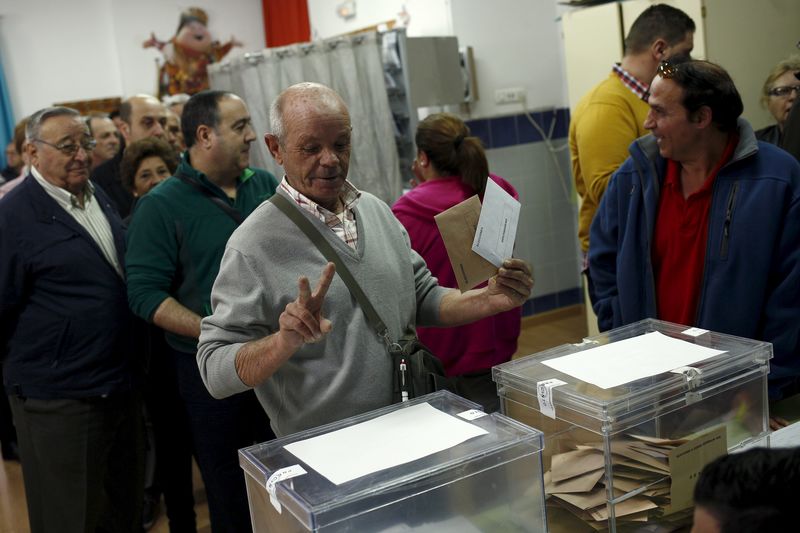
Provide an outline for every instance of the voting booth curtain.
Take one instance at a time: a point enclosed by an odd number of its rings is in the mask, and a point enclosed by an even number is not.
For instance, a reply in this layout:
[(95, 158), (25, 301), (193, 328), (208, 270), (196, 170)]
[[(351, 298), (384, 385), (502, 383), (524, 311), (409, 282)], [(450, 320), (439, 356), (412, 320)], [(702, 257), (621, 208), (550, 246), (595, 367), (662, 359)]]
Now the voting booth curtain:
[(259, 134), (258, 149), (252, 152), (252, 165), (272, 171), (280, 179), (284, 172), (272, 159), (262, 139), (262, 134), (269, 131), (269, 107), (275, 97), (283, 90), (293, 84), (306, 81), (322, 83), (336, 90), (343, 98), (349, 109), (353, 130), (349, 178), (357, 188), (370, 192), (390, 204), (400, 196), (402, 188), (392, 115), (390, 110), (383, 70), (380, 36), (375, 33), (339, 37), (321, 41), (268, 49), (255, 53), (249, 53), (209, 67), (210, 86), (215, 89), (232, 91), (246, 100), (255, 128)]

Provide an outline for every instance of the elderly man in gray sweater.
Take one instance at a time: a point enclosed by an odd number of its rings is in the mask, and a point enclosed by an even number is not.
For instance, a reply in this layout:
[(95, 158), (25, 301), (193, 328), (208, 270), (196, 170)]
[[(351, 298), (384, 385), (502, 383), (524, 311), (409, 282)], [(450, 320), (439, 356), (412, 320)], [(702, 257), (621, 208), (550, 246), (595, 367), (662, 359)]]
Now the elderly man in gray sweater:
[[(197, 361), (210, 394), (221, 398), (253, 387), (278, 437), (386, 406), (392, 402), (392, 363), (381, 338), (372, 330), (360, 306), (325, 257), (276, 205), (266, 201), (236, 230), (229, 241), (212, 294), (213, 314), (203, 319)], [(409, 238), (386, 204), (367, 192), (359, 191), (346, 180), (351, 147), (351, 125), (347, 107), (339, 95), (326, 86), (305, 82), (286, 89), (274, 100), (270, 114), (272, 132), (264, 137), (271, 154), (286, 172), (277, 192), (290, 200), (291, 205), (312, 221), (348, 267), (388, 327), (391, 339), (397, 339), (416, 324), (445, 327), (466, 323), (519, 306), (526, 301), (534, 285), (529, 264), (519, 259), (508, 259), (487, 287), (466, 292), (440, 287), (421, 257), (411, 249)], [(313, 291), (309, 279), (320, 277)]]

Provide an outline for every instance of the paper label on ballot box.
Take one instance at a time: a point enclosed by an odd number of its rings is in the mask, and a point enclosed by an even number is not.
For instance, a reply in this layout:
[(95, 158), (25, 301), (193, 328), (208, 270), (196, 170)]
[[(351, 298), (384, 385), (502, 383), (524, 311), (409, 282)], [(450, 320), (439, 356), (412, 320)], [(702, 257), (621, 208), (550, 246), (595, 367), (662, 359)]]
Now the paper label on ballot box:
[(274, 508), (280, 513), (282, 513), (282, 507), (276, 496), (277, 483), (281, 481), (308, 473), (299, 465), (293, 465), (276, 471), (267, 479), (266, 488), (269, 495), (270, 501)]
[(555, 409), (552, 398), (552, 389), (557, 386), (564, 385), (567, 383), (557, 379), (550, 379), (538, 382), (537, 383), (537, 395), (541, 413), (551, 418), (555, 419)]

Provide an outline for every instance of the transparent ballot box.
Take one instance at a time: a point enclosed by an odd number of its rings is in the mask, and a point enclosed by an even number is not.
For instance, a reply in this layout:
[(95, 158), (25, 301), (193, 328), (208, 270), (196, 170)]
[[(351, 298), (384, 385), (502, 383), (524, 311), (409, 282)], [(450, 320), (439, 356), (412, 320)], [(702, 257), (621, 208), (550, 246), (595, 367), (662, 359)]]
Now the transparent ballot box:
[(244, 470), (254, 532), (414, 532), (546, 532), (542, 462), (542, 433), (501, 414), (484, 414), (478, 405), (444, 390), (409, 401), (240, 450), (240, 464)]
[(719, 455), (761, 441), (768, 443), (767, 375), (773, 346), (767, 343), (649, 319), (591, 337), (578, 344), (568, 344), (493, 367), (502, 413), (544, 432), (543, 460), (548, 526), (553, 532), (614, 531), (674, 531), (691, 523), (693, 488), (701, 468)]

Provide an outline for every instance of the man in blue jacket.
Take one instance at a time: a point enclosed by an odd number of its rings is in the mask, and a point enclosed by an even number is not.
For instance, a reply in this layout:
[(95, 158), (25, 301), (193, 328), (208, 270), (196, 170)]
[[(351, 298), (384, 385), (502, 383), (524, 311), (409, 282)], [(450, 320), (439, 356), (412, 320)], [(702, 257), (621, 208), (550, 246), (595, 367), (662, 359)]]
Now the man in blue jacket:
[(730, 76), (719, 66), (702, 60), (662, 64), (651, 88), (649, 113), (644, 126), (653, 133), (631, 143), (630, 157), (613, 176), (591, 229), (589, 259), (598, 298), (594, 306), (601, 331), (651, 317), (773, 343), (774, 358), (771, 362), (770, 393), (773, 400), (796, 391), (800, 376), (800, 166), (789, 154), (769, 144), (756, 141), (751, 127), (740, 115), (744, 106)]
[(31, 532), (139, 531), (143, 475), (142, 460), (143, 452), (141, 408), (130, 336), (131, 317), (127, 303), (124, 275), (124, 238), (122, 224), (108, 197), (90, 182), (91, 154), (95, 144), (78, 112), (61, 106), (34, 112), (27, 125), (26, 136), (31, 169), (24, 182), (0, 201), (0, 359), (18, 436)]

